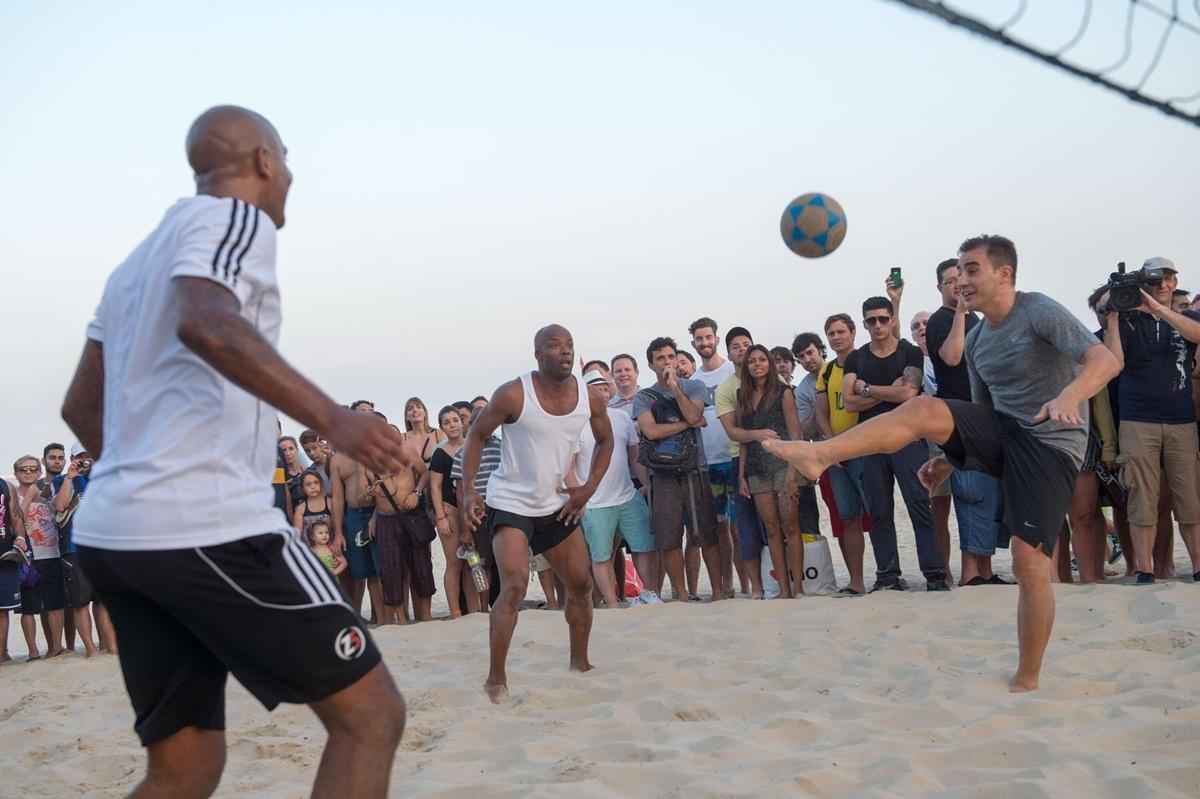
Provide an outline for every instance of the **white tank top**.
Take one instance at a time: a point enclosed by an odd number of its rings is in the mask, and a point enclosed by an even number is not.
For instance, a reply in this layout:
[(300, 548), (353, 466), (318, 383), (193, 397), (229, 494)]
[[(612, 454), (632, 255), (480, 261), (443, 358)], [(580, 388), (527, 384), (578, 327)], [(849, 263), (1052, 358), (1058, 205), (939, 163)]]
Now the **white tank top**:
[(531, 517), (547, 516), (556, 512), (565, 504), (566, 496), (560, 493), (573, 454), (578, 448), (582, 428), (591, 419), (587, 387), (576, 377), (578, 400), (574, 409), (565, 416), (550, 415), (541, 407), (533, 385), (532, 372), (520, 376), (524, 398), (521, 413), (514, 423), (503, 425), (500, 467), (490, 476), (485, 500), (489, 507)]

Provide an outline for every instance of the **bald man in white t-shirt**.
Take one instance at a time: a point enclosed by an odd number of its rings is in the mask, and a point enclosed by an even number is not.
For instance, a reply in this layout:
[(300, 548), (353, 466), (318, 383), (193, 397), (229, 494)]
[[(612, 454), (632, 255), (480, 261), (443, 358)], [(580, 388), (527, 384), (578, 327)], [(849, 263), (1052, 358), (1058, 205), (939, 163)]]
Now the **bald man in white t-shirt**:
[(330, 733), (312, 794), (383, 798), (405, 720), (404, 704), (376, 648), (322, 563), (295, 536), (272, 500), (276, 410), (325, 433), (336, 448), (383, 474), (407, 465), (402, 436), (381, 420), (340, 407), (288, 364), (276, 351), (281, 319), (274, 246), (292, 177), (278, 132), (264, 117), (245, 109), (224, 105), (201, 114), (186, 137), (198, 195), (178, 201), (108, 279), (63, 408), (63, 417), (95, 460), (87, 496), (74, 520), (79, 562), (109, 609), (120, 644), (119, 658), (136, 716), (135, 729), (148, 753), (148, 772), (134, 796), (209, 796), (220, 781), (225, 759), (224, 692), (230, 672), (270, 710), (281, 702), (310, 704)]

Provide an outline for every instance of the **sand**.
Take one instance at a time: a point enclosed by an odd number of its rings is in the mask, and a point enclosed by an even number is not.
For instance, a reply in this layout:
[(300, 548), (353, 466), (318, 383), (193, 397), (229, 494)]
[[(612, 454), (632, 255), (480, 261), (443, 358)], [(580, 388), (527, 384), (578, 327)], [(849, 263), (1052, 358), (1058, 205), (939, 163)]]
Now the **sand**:
[[(375, 635), (409, 703), (409, 723), (394, 769), (391, 794), (395, 797), (901, 797), (1197, 797), (1200, 789), (1200, 590), (1188, 580), (1143, 587), (1057, 585), (1058, 617), (1039, 693), (1011, 696), (1005, 684), (1016, 663), (1015, 587), (958, 588), (950, 594), (889, 592), (859, 599), (739, 600), (709, 605), (685, 604), (597, 611), (591, 649), (596, 671), (583, 676), (566, 672), (566, 628), (561, 613), (532, 609), (521, 614), (510, 659), (511, 701), (492, 707), (479, 689), (486, 672), (486, 616), (386, 629)], [(52, 661), (0, 667), (0, 718), (8, 776), (0, 782), (0, 797), (121, 796), (139, 780), (143, 763), (116, 660), (72, 655)], [(307, 708), (286, 706), (269, 715), (232, 680), (228, 696), (228, 766), (218, 796), (299, 797), (307, 795), (323, 741), (323, 732)], [(920, 583), (910, 533), (902, 532), (904, 568), (914, 586)], [(1177, 569), (1187, 573), (1186, 555), (1177, 545)]]

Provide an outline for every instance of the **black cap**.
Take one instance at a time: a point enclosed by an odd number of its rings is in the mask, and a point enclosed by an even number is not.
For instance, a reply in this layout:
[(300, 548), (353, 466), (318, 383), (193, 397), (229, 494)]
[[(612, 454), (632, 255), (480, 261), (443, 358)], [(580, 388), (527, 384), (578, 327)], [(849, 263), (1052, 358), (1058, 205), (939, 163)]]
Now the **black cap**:
[(745, 327), (739, 326), (734, 326), (728, 330), (725, 337), (725, 341), (727, 350), (732, 339), (739, 336), (743, 336), (749, 338), (753, 344), (753, 337), (749, 331)]

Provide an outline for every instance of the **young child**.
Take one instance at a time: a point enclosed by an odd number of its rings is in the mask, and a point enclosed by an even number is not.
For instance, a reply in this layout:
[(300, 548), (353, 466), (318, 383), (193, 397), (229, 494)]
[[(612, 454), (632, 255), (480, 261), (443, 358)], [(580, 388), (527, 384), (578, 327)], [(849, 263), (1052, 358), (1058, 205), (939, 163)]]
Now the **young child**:
[(330, 548), (331, 530), (329, 522), (321, 520), (312, 523), (309, 527), (308, 543), (312, 552), (329, 570), (334, 575), (340, 575), (347, 567), (346, 560)]
[(321, 521), (332, 522), (330, 501), (326, 495), (320, 475), (314, 472), (307, 472), (302, 475), (301, 482), (304, 499), (296, 504), (293, 517), (293, 523), (299, 535), (306, 541), (310, 540), (310, 528), (316, 522)]

